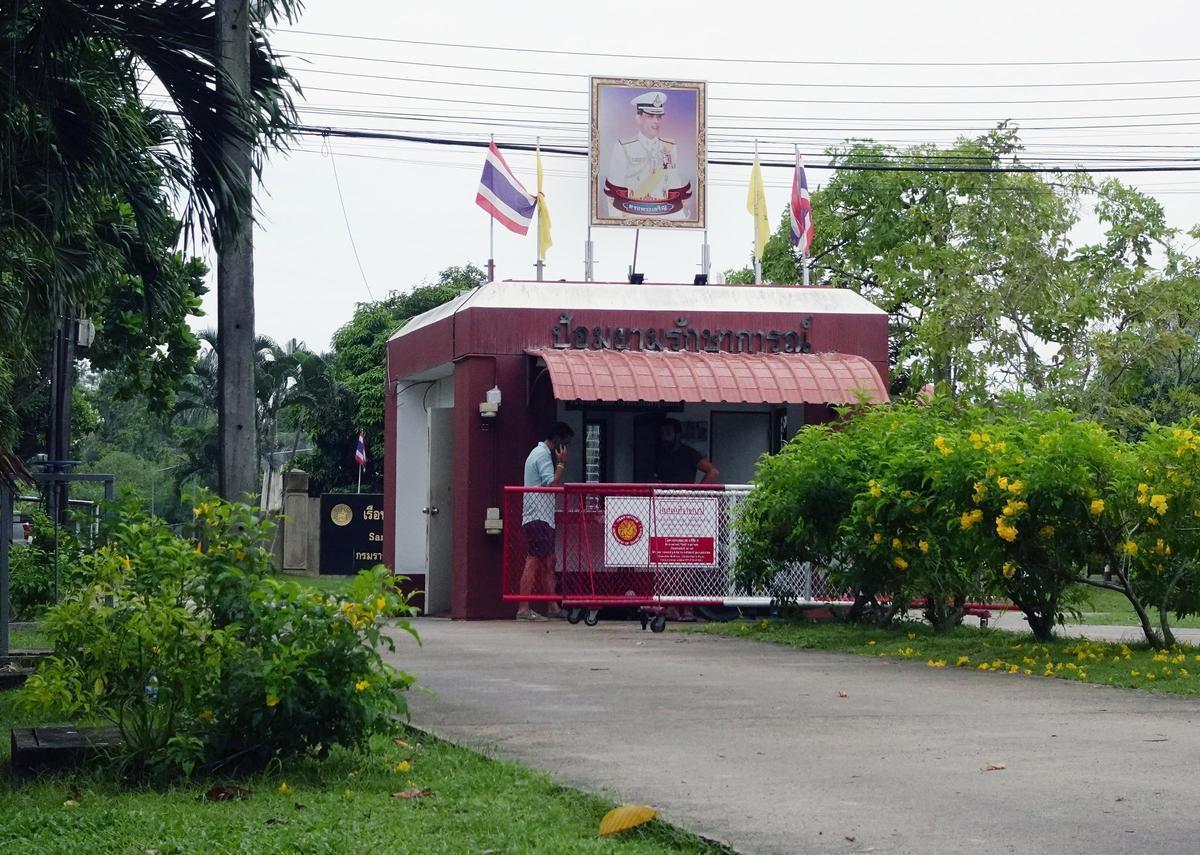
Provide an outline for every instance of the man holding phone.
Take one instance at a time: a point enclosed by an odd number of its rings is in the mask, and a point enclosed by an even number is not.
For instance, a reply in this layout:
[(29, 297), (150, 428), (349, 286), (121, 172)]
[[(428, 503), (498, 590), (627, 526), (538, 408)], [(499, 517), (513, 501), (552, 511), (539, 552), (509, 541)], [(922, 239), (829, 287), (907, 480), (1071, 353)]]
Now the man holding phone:
[[(556, 543), (555, 520), (556, 503), (554, 493), (530, 492), (523, 496), (522, 531), (526, 540), (527, 556), (521, 577), (519, 591), (525, 595), (537, 593), (555, 594), (555, 549)], [(557, 422), (550, 426), (544, 441), (538, 443), (526, 458), (524, 473), (524, 487), (554, 487), (561, 485), (568, 456), (568, 447), (575, 433), (570, 426), (562, 422)], [(516, 616), (517, 620), (544, 621), (547, 617), (534, 610), (529, 601), (520, 601)], [(564, 617), (564, 612), (555, 604), (551, 604), (548, 615), (553, 618)]]

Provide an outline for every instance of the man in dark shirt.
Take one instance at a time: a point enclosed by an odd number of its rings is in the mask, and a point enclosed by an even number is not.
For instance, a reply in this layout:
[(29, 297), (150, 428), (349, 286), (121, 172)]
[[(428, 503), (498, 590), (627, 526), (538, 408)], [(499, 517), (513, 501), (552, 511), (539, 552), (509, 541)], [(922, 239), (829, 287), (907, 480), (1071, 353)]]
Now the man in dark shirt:
[(682, 427), (679, 421), (670, 418), (664, 420), (660, 428), (660, 441), (655, 463), (656, 480), (660, 483), (675, 484), (691, 484), (696, 482), (696, 471), (702, 472), (704, 476), (701, 483), (715, 483), (719, 480), (720, 472), (701, 452), (681, 442)]

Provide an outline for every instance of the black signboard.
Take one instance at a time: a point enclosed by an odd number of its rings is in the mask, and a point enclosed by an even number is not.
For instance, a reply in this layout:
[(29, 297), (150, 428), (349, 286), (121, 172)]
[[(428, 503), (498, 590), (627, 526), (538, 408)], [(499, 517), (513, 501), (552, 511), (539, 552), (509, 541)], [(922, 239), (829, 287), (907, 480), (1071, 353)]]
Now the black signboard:
[(320, 573), (344, 575), (356, 573), (383, 563), (384, 501), (383, 494), (322, 494), (320, 498), (321, 531), (320, 550)]

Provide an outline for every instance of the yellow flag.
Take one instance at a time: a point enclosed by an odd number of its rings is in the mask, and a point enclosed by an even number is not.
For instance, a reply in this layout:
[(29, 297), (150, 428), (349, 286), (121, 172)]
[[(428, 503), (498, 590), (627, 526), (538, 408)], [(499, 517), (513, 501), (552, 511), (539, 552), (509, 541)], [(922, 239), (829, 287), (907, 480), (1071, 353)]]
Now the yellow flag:
[(551, 231), (551, 220), (543, 190), (543, 173), (539, 144), (537, 150), (537, 207), (538, 229), (538, 261), (544, 261), (548, 249), (552, 246)]
[(754, 217), (755, 259), (761, 260), (770, 231), (765, 192), (761, 168), (757, 154), (754, 159), (750, 184), (747, 200), (747, 210)]

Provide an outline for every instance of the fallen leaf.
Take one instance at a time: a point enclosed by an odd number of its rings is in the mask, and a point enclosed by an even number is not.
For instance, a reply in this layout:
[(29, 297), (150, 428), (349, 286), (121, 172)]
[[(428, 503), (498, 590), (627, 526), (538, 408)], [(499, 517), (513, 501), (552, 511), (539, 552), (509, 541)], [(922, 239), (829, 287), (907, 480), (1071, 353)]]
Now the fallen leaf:
[(997, 771), (1006, 769), (1006, 765), (1002, 763), (989, 763), (984, 767), (983, 771)]
[(155, 849), (148, 849), (144, 851), (143, 855), (160, 855), (159, 850)]
[(68, 808), (74, 808), (79, 806), (79, 802), (73, 799), (69, 799), (63, 802), (63, 807)]
[(265, 824), (269, 826), (287, 825), (290, 822), (286, 819), (276, 817), (272, 817), (267, 820)]
[(205, 793), (205, 799), (212, 801), (225, 801), (249, 798), (252, 794), (251, 790), (245, 788), (234, 786), (215, 786)]
[(306, 809), (306, 805), (297, 802), (294, 805), (295, 810), (301, 810)]
[(404, 748), (413, 748), (413, 745), (409, 743), (403, 739), (399, 737), (394, 737), (392, 742), (397, 745)]
[(838, 697), (841, 698), (845, 698), (849, 697), (847, 692), (843, 690), (839, 690), (838, 693)]
[(392, 798), (398, 798), (408, 800), (432, 796), (433, 792), (430, 788), (420, 789), (413, 788), (403, 791), (389, 793)]
[(852, 836), (845, 836), (845, 840), (852, 843), (856, 841), (856, 837)]
[(649, 822), (657, 816), (656, 811), (645, 805), (634, 805), (630, 804), (616, 807), (607, 812), (599, 825), (599, 836), (610, 836), (630, 828)]

